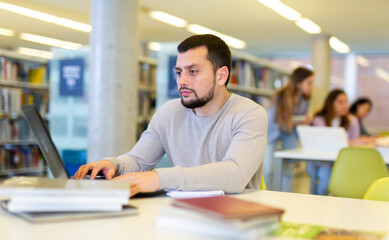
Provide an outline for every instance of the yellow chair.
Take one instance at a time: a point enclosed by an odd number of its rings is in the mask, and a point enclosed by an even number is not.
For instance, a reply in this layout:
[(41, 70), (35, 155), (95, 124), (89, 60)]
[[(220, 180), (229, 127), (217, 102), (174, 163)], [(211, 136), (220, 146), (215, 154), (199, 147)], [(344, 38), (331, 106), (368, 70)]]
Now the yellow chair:
[(266, 186), (265, 181), (263, 176), (262, 174), (260, 185), (260, 190), (266, 190)]
[(384, 177), (386, 178), (381, 178), (373, 182), (368, 189), (364, 197), (365, 200), (370, 200), (385, 201), (389, 201), (389, 177)]
[(341, 150), (338, 155), (333, 167), (328, 188), (329, 194), (341, 197), (345, 197), (362, 199), (370, 185), (379, 178), (388, 177), (388, 171), (380, 153), (375, 148), (357, 147), (349, 147)]

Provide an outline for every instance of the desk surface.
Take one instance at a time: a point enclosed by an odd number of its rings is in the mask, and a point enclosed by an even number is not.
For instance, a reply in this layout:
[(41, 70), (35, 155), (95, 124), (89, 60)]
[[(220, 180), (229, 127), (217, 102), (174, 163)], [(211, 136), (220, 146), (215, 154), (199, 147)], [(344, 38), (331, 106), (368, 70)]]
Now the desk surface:
[[(58, 240), (65, 239), (127, 239), (210, 239), (202, 236), (156, 229), (155, 225), (158, 209), (162, 206), (168, 205), (171, 199), (164, 197), (141, 199), (131, 200), (131, 204), (139, 208), (139, 215), (137, 216), (87, 220), (41, 224), (32, 224), (1, 211), (0, 214), (0, 235), (1, 239), (13, 240), (26, 239), (54, 239)], [(378, 231), (385, 231), (389, 232), (389, 202), (368, 201), (364, 200), (340, 198), (324, 196), (266, 191), (258, 191), (258, 192), (236, 195), (236, 197), (244, 199), (263, 203), (282, 208), (286, 210), (282, 220), (300, 223), (315, 224), (325, 226), (352, 229)], [(389, 239), (388, 234), (385, 238)]]
[[(295, 149), (279, 151), (276, 151), (274, 155), (276, 158), (291, 159), (309, 160), (316, 161), (314, 160), (321, 161), (335, 161), (337, 157), (338, 153), (339, 152), (323, 151), (303, 150), (302, 148), (299, 148)], [(383, 157), (384, 162), (389, 165), (389, 155), (386, 155), (387, 152), (382, 151), (381, 153)]]

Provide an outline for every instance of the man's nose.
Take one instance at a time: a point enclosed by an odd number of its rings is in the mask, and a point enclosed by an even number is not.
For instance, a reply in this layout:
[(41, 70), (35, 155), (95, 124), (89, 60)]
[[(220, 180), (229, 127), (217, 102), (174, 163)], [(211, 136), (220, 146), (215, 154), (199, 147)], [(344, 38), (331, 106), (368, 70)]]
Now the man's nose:
[(188, 83), (188, 78), (183, 72), (180, 77), (178, 79), (178, 84), (181, 85), (187, 85)]

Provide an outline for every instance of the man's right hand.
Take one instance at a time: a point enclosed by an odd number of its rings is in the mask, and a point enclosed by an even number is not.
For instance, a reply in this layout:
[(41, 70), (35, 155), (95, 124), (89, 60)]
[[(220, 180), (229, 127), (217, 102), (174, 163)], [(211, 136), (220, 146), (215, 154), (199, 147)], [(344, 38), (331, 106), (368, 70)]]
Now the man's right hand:
[(88, 172), (91, 170), (90, 179), (95, 179), (97, 174), (101, 171), (104, 175), (106, 180), (111, 180), (113, 177), (115, 173), (115, 168), (113, 164), (110, 161), (106, 160), (100, 160), (102, 161), (97, 161), (83, 165), (80, 167), (73, 177), (73, 179), (84, 179)]

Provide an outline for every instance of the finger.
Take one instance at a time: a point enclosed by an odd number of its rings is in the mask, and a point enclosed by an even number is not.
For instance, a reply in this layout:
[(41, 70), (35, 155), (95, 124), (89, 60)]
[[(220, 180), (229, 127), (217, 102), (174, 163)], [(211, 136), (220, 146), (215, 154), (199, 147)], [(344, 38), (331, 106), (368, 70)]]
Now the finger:
[(95, 179), (97, 175), (103, 168), (103, 166), (97, 164), (97, 165), (94, 166), (91, 172), (90, 177), (91, 180)]
[(73, 179), (79, 179), (83, 168), (85, 167), (85, 165), (81, 165), (83, 166), (80, 166), (76, 173), (74, 174)]
[(138, 185), (131, 185), (130, 190), (130, 197), (134, 196), (135, 194), (139, 193), (139, 189)]
[(88, 164), (84, 165), (84, 167), (81, 172), (79, 177), (80, 179), (84, 179), (87, 174), (88, 174), (89, 170), (93, 169), (95, 164), (93, 163)]
[(111, 180), (115, 174), (115, 170), (111, 168), (107, 169), (109, 170), (105, 169), (104, 168), (103, 174), (104, 172), (104, 175), (107, 180)]

